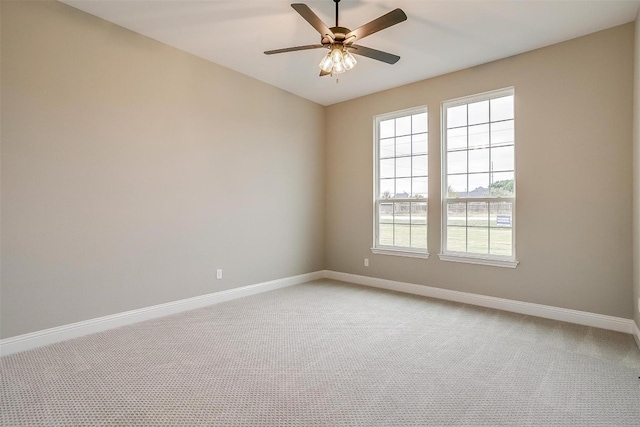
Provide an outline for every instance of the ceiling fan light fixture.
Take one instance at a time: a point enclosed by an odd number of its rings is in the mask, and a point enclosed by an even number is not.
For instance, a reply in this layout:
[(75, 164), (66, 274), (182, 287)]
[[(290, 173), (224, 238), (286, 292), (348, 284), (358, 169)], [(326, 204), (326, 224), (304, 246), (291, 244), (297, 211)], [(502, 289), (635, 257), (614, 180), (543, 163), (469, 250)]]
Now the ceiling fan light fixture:
[(331, 47), (331, 51), (321, 60), (319, 66), (325, 73), (334, 74), (341, 74), (348, 70), (352, 69), (356, 64), (357, 62), (353, 56), (341, 45), (337, 44)]
[(334, 0), (336, 13), (335, 27), (329, 28), (306, 4), (298, 3), (291, 4), (292, 8), (320, 34), (321, 40), (319, 44), (299, 46), (288, 48), (265, 51), (264, 53), (268, 55), (312, 49), (325, 48), (330, 49), (329, 53), (323, 57), (319, 65), (321, 70), (320, 76), (339, 74), (354, 68), (357, 62), (354, 56), (347, 50), (352, 47), (356, 54), (394, 65), (400, 58), (399, 56), (354, 44), (355, 40), (359, 41), (370, 35), (405, 21), (408, 17), (401, 9), (397, 8), (367, 23), (352, 31), (339, 25), (338, 12), (338, 7), (340, 0)]
[(357, 62), (354, 56), (345, 49), (344, 53), (343, 54), (343, 62), (344, 66), (347, 71), (352, 69), (357, 63)]
[(333, 66), (333, 74), (341, 74), (345, 72), (346, 70), (344, 63), (341, 60), (340, 62), (334, 63)]
[(330, 53), (332, 61), (333, 61), (334, 65), (338, 63), (342, 62), (343, 57), (342, 50), (341, 46), (338, 46), (334, 45)]
[(328, 55), (324, 56), (319, 65), (320, 69), (325, 72), (327, 73), (331, 73), (333, 66), (333, 61), (329, 53)]

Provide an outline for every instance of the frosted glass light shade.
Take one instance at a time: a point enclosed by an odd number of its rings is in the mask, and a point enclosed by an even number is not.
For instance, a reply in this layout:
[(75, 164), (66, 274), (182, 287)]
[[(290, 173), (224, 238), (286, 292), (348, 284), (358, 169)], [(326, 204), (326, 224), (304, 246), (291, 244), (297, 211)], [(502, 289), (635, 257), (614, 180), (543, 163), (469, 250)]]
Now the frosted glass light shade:
[(342, 52), (340, 48), (336, 48), (334, 47), (330, 53), (331, 57), (331, 58), (333, 61), (334, 65), (340, 62), (342, 62)]
[(345, 50), (344, 54), (343, 55), (343, 60), (344, 66), (346, 70), (351, 70), (357, 63), (357, 62), (355, 58), (352, 54)]
[(341, 74), (345, 72), (346, 70), (346, 69), (342, 61), (338, 62), (333, 64), (333, 74)]
[(332, 59), (328, 53), (326, 56), (324, 56), (319, 65), (319, 66), (323, 71), (330, 74), (333, 67), (333, 63)]

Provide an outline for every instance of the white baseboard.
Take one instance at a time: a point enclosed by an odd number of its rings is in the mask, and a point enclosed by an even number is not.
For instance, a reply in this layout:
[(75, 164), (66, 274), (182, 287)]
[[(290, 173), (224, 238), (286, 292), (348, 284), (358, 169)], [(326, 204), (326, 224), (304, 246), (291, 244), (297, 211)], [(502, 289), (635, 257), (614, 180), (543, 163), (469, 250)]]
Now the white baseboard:
[(640, 330), (638, 326), (634, 321), (633, 323), (633, 330), (634, 328), (633, 334), (634, 338), (639, 349), (640, 349)]
[(338, 272), (328, 270), (324, 272), (326, 278), (396, 291), (458, 302), (528, 315), (615, 331), (633, 334), (635, 329), (636, 340), (640, 340), (640, 334), (633, 320), (587, 312), (513, 300), (426, 286), (371, 277)]
[(0, 355), (7, 355), (28, 350), (50, 344), (143, 321), (178, 313), (276, 289), (324, 278), (324, 271), (313, 272), (227, 290), (143, 308), (92, 319), (0, 340)]
[(275, 280), (152, 306), (70, 324), (0, 340), (0, 355), (8, 355), (50, 344), (148, 320), (195, 309), (243, 297), (319, 279), (325, 278), (418, 295), (452, 301), (567, 322), (632, 334), (640, 349), (640, 331), (633, 320), (587, 312), (493, 297), (371, 277), (325, 270)]

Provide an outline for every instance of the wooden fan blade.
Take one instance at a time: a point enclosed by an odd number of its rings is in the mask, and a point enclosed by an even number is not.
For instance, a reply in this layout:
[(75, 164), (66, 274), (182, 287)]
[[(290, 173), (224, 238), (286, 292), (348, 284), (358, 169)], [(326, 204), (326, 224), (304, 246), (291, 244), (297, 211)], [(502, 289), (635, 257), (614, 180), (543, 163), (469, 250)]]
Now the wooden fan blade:
[(328, 35), (333, 39), (335, 39), (335, 35), (322, 21), (306, 4), (295, 3), (290, 6), (295, 10), (310, 24), (318, 31), (323, 38)]
[(321, 44), (316, 44), (314, 45), (306, 45), (280, 49), (265, 51), (264, 54), (269, 55), (288, 52), (306, 50), (320, 48), (326, 47)]
[(374, 33), (404, 21), (407, 19), (406, 14), (400, 9), (398, 8), (362, 26), (357, 29), (352, 31), (345, 36), (346, 43), (352, 43), (362, 39), (363, 38)]
[(352, 53), (367, 57), (390, 64), (395, 64), (401, 58), (399, 56), (378, 50), (358, 45), (352, 45), (347, 49)]
[(331, 74), (323, 70), (321, 70), (319, 76), (321, 77), (326, 76)]

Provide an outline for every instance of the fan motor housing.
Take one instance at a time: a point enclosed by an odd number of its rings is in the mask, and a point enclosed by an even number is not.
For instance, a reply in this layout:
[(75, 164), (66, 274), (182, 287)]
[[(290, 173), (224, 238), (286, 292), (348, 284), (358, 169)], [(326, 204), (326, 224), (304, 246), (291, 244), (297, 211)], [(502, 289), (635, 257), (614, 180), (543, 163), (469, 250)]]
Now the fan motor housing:
[(348, 34), (352, 31), (350, 29), (343, 27), (333, 27), (329, 28), (335, 36), (335, 40), (331, 40), (331, 38), (326, 36), (321, 38), (321, 43), (324, 45), (330, 45), (336, 42), (344, 42), (347, 34)]

